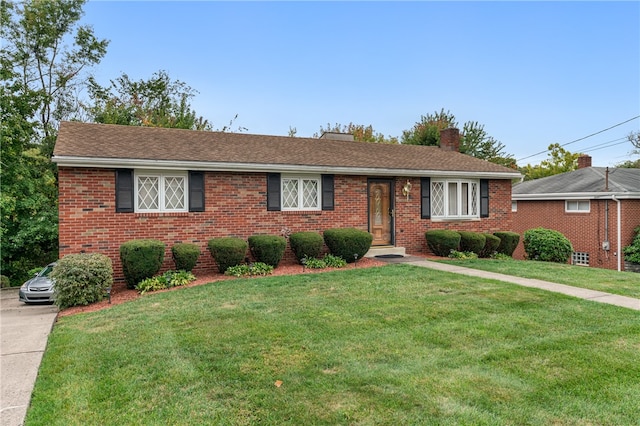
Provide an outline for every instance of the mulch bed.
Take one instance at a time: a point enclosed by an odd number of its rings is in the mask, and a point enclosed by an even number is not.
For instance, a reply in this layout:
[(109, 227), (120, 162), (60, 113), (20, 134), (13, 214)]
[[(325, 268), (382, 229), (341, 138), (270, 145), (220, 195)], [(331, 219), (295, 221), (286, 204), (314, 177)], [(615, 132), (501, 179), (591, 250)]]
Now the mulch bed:
[[(65, 309), (58, 313), (58, 317), (72, 315), (80, 313), (91, 312), (109, 308), (112, 306), (136, 299), (141, 297), (137, 290), (127, 289), (125, 282), (114, 283), (111, 292), (111, 303), (106, 299), (102, 301), (85, 306), (77, 306)], [(270, 276), (305, 274), (320, 273), (338, 269), (336, 268), (314, 269), (305, 268), (303, 273), (302, 265), (295, 263), (281, 263), (273, 272)], [(195, 281), (186, 286), (177, 287), (159, 291), (176, 291), (182, 288), (196, 286), (219, 281), (236, 279), (236, 277), (229, 276), (213, 271), (211, 273), (198, 275)], [(339, 270), (359, 268), (365, 268), (385, 265), (386, 262), (372, 258), (362, 258), (356, 263), (351, 263)]]

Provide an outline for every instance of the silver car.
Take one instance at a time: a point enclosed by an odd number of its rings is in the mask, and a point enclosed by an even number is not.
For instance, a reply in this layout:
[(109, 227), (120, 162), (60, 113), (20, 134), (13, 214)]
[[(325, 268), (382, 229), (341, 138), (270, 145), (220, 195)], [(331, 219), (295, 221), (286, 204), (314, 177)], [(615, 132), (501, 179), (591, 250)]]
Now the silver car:
[(48, 277), (56, 264), (55, 262), (46, 266), (32, 278), (24, 283), (19, 290), (19, 301), (27, 303), (35, 303), (46, 302), (50, 303), (54, 302), (54, 282)]

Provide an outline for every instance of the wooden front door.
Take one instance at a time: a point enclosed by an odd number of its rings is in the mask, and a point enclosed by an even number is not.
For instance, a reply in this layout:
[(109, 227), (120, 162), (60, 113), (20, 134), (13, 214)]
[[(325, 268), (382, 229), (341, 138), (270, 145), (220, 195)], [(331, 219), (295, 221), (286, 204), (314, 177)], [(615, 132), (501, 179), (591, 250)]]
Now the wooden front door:
[(394, 243), (393, 238), (393, 180), (370, 180), (368, 184), (369, 231), (373, 236), (372, 246), (391, 245)]

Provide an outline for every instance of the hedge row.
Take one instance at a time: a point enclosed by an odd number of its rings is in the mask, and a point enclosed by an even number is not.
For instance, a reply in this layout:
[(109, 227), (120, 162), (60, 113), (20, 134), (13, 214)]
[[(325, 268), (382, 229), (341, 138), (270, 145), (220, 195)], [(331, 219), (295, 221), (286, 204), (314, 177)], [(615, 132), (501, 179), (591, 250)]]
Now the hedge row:
[(454, 250), (473, 252), (480, 257), (488, 257), (496, 253), (512, 256), (518, 244), (520, 236), (516, 233), (512, 232), (496, 232), (492, 234), (466, 231), (438, 230), (430, 230), (425, 233), (428, 248), (436, 255), (446, 257)]

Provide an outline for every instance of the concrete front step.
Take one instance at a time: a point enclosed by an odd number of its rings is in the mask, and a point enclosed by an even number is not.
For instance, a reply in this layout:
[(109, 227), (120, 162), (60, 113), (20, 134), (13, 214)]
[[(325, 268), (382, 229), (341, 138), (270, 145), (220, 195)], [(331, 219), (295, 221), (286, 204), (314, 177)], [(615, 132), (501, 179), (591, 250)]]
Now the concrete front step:
[(399, 255), (406, 256), (406, 250), (404, 247), (388, 246), (375, 246), (370, 248), (370, 249), (365, 255), (365, 257), (374, 257), (380, 255)]

